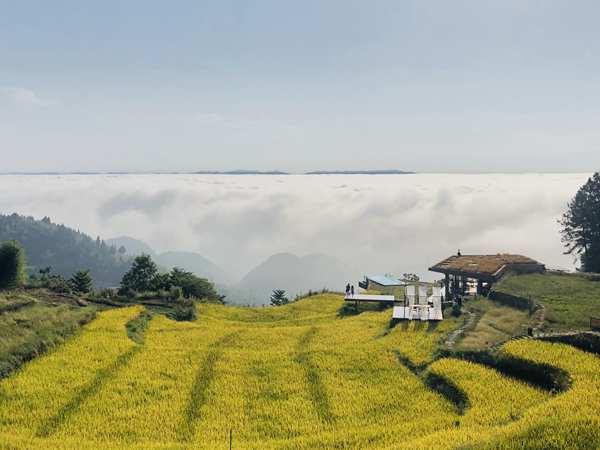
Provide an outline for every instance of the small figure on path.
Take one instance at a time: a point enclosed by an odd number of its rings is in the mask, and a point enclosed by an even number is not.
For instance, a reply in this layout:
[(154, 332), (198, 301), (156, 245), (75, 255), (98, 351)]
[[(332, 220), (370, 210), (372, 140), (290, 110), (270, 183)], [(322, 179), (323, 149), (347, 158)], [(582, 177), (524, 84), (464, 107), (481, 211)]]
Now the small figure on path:
[(351, 294), (352, 298), (354, 295), (354, 291), (355, 293), (354, 289), (354, 285), (352, 285), (351, 288)]
[(350, 283), (347, 283), (345, 292), (346, 294), (347, 297), (350, 293)]

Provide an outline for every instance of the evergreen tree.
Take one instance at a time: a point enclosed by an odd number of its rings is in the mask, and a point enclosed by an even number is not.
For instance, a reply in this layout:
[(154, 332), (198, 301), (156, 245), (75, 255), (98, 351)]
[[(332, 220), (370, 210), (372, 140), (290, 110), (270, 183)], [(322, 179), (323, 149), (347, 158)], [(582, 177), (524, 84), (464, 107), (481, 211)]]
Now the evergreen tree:
[(9, 241), (0, 245), (0, 289), (12, 289), (20, 287), (24, 285), (27, 279), (26, 272), (25, 252), (22, 246), (17, 241)]
[(194, 298), (212, 300), (220, 300), (219, 296), (215, 289), (213, 284), (206, 279), (201, 278), (190, 272), (177, 267), (174, 267), (169, 275), (169, 282), (171, 287), (181, 287), (184, 297), (189, 298)]
[(123, 293), (130, 291), (140, 292), (153, 290), (153, 282), (158, 273), (157, 267), (150, 255), (142, 254), (134, 259), (132, 266), (128, 272), (126, 272), (121, 281), (120, 292)]
[(568, 205), (568, 209), (560, 221), (561, 227), (562, 240), (566, 249), (566, 254), (575, 254), (579, 256), (582, 270), (588, 272), (600, 272), (600, 173), (597, 172), (582, 186)]
[(281, 306), (289, 303), (289, 300), (286, 295), (286, 291), (285, 290), (275, 289), (277, 290), (273, 290), (273, 292), (270, 298), (270, 302), (272, 306)]
[(104, 249), (96, 244), (96, 239), (70, 228), (53, 223), (49, 219), (40, 220), (15, 214), (7, 215), (0, 214), (0, 242), (14, 240), (20, 243), (26, 251), (28, 269), (33, 273), (48, 266), (52, 266), (52, 273), (68, 278), (74, 273), (82, 268), (89, 268), (95, 287), (106, 287), (118, 285), (124, 274), (131, 267), (131, 260), (125, 255), (113, 254), (107, 245)]
[(93, 283), (89, 270), (76, 272), (69, 281), (69, 285), (70, 284), (74, 292), (86, 294), (92, 291)]

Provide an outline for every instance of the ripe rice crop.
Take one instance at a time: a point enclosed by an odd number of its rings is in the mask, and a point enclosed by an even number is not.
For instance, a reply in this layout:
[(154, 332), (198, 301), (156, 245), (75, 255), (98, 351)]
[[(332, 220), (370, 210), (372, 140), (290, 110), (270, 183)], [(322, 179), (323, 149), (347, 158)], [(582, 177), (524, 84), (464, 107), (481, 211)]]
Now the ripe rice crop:
[[(205, 449), (228, 448), (230, 431), (234, 448), (288, 449), (337, 448), (507, 448), (563, 448), (599, 439), (600, 381), (599, 358), (568, 346), (528, 340), (507, 343), (502, 351), (517, 357), (558, 367), (570, 373), (573, 385), (565, 393), (553, 394), (477, 364), (448, 358), (432, 362), (437, 345), (455, 324), (451, 319), (435, 326), (417, 322), (389, 327), (390, 310), (364, 312), (357, 315), (338, 314), (343, 302), (338, 295), (319, 295), (279, 308), (251, 309), (199, 304), (196, 322), (175, 322), (162, 316), (152, 317), (141, 345), (127, 339), (125, 324), (141, 312), (139, 307), (104, 312), (82, 332), (55, 351), (28, 364), (21, 371), (0, 382), (0, 449), (27, 448), (53, 449), (134, 448)], [(452, 399), (427, 383), (428, 373), (448, 382), (466, 395), (467, 407), (462, 411)]]

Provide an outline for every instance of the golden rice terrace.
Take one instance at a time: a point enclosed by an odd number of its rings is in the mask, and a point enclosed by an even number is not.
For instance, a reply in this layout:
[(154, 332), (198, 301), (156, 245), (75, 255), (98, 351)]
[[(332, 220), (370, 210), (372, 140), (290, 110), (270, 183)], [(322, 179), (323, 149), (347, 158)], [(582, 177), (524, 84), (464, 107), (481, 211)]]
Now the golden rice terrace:
[(504, 356), (567, 374), (570, 386), (559, 392), (509, 376), (487, 366), (451, 358), (433, 358), (439, 342), (456, 325), (451, 319), (435, 325), (412, 323), (389, 328), (389, 311), (371, 311), (349, 316), (339, 314), (344, 299), (335, 295), (319, 295), (279, 308), (252, 309), (200, 304), (197, 322), (175, 322), (158, 315), (150, 321), (142, 344), (129, 340), (124, 326), (141, 312), (140, 306), (103, 312), (71, 340), (0, 382), (0, 449), (118, 449), (122, 448), (155, 449), (240, 449), (387, 448), (392, 449), (515, 448), (596, 448), (600, 442), (600, 358), (570, 346), (530, 340), (511, 341), (502, 348)]

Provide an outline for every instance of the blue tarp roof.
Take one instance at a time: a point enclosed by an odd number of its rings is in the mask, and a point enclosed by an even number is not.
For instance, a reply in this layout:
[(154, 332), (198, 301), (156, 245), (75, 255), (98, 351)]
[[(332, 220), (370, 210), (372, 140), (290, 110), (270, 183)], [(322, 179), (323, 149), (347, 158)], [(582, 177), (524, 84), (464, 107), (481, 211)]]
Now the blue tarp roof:
[(394, 279), (389, 278), (385, 276), (373, 275), (368, 275), (366, 278), (369, 280), (373, 281), (373, 282), (383, 286), (400, 286), (403, 284), (401, 281)]

